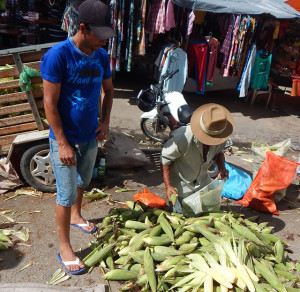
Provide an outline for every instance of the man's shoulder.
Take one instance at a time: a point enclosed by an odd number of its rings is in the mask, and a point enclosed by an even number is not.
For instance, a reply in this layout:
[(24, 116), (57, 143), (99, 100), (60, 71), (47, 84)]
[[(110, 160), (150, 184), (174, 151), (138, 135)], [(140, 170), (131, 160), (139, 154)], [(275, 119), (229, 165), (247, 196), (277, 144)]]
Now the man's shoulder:
[(65, 40), (59, 43), (54, 45), (54, 46), (49, 49), (47, 53), (55, 54), (59, 54), (65, 52), (71, 48), (70, 44), (70, 40), (68, 39)]

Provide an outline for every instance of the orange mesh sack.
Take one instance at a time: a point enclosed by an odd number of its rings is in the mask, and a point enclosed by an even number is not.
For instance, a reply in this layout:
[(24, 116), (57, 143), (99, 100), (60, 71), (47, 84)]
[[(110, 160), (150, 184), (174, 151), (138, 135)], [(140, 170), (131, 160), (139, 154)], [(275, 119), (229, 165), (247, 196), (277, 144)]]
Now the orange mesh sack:
[(283, 189), (288, 187), (292, 181), (295, 175), (296, 170), (298, 163), (286, 158), (279, 156), (275, 154), (271, 151), (267, 151), (265, 159), (258, 171), (257, 175), (251, 184), (249, 188), (242, 199), (237, 202), (241, 204), (259, 211), (271, 213), (277, 215), (279, 214), (276, 207), (275, 203), (273, 199), (273, 193), (277, 190)]
[(145, 187), (143, 190), (143, 193), (138, 193), (134, 195), (134, 199), (135, 201), (139, 201), (148, 206), (151, 208), (164, 208), (166, 205), (166, 201), (158, 196), (154, 194), (149, 192)]

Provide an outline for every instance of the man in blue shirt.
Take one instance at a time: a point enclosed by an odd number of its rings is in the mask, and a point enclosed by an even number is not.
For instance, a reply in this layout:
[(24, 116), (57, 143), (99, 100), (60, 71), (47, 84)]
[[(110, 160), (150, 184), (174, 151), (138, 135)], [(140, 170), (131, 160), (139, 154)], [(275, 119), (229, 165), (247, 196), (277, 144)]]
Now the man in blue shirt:
[[(107, 53), (102, 47), (106, 45), (106, 40), (116, 35), (110, 24), (110, 12), (106, 5), (98, 0), (86, 0), (78, 8), (79, 29), (75, 36), (64, 41), (51, 48), (42, 58), (41, 68), (44, 90), (44, 105), (46, 114), (50, 127), (49, 143), (52, 162), (57, 185), (56, 216), (60, 245), (60, 250), (58, 258), (68, 271), (73, 274), (79, 274), (85, 270), (83, 262), (77, 258), (70, 244), (70, 224), (81, 229), (84, 233), (93, 233), (96, 229), (95, 225), (83, 219), (81, 212), (81, 203), (84, 190), (90, 183), (98, 149), (98, 143), (106, 137), (109, 127), (109, 122), (113, 99), (114, 90), (112, 82), (109, 57)], [(101, 120), (98, 120), (98, 105), (101, 87), (104, 93), (101, 111)]]

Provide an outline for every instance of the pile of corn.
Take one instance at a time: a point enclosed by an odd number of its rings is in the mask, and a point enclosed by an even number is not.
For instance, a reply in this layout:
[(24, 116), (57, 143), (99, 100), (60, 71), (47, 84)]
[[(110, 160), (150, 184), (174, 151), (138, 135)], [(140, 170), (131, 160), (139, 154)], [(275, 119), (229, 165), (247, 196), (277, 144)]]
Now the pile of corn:
[(114, 209), (103, 221), (99, 232), (96, 236), (97, 240), (92, 243), (93, 250), (83, 261), (88, 268), (99, 264), (106, 273), (102, 276), (108, 280), (127, 280), (121, 291), (130, 290), (136, 287), (140, 291), (222, 291), (300, 291), (300, 277), (296, 274), (300, 272), (300, 264), (289, 262), (287, 258), (287, 253), (284, 249), (287, 245), (284, 241), (272, 234), (272, 227), (268, 227), (266, 223), (255, 224), (255, 217), (245, 219), (239, 214), (228, 212), (212, 213), (196, 218), (186, 218), (182, 215), (157, 209), (144, 210), (139, 206), (133, 206), (131, 201), (127, 203), (132, 209), (120, 208)]

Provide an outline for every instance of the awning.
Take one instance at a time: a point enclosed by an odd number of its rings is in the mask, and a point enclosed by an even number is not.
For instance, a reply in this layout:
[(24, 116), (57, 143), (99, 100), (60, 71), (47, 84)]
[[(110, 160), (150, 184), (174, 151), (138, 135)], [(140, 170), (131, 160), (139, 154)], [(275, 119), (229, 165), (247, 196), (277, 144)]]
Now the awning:
[(300, 13), (295, 9), (289, 5), (285, 3), (288, 0), (171, 0), (179, 6), (187, 8), (194, 10), (198, 10), (216, 13), (223, 13), (244, 14), (255, 15), (267, 13), (272, 15), (277, 18), (283, 19), (296, 18), (300, 18)]

